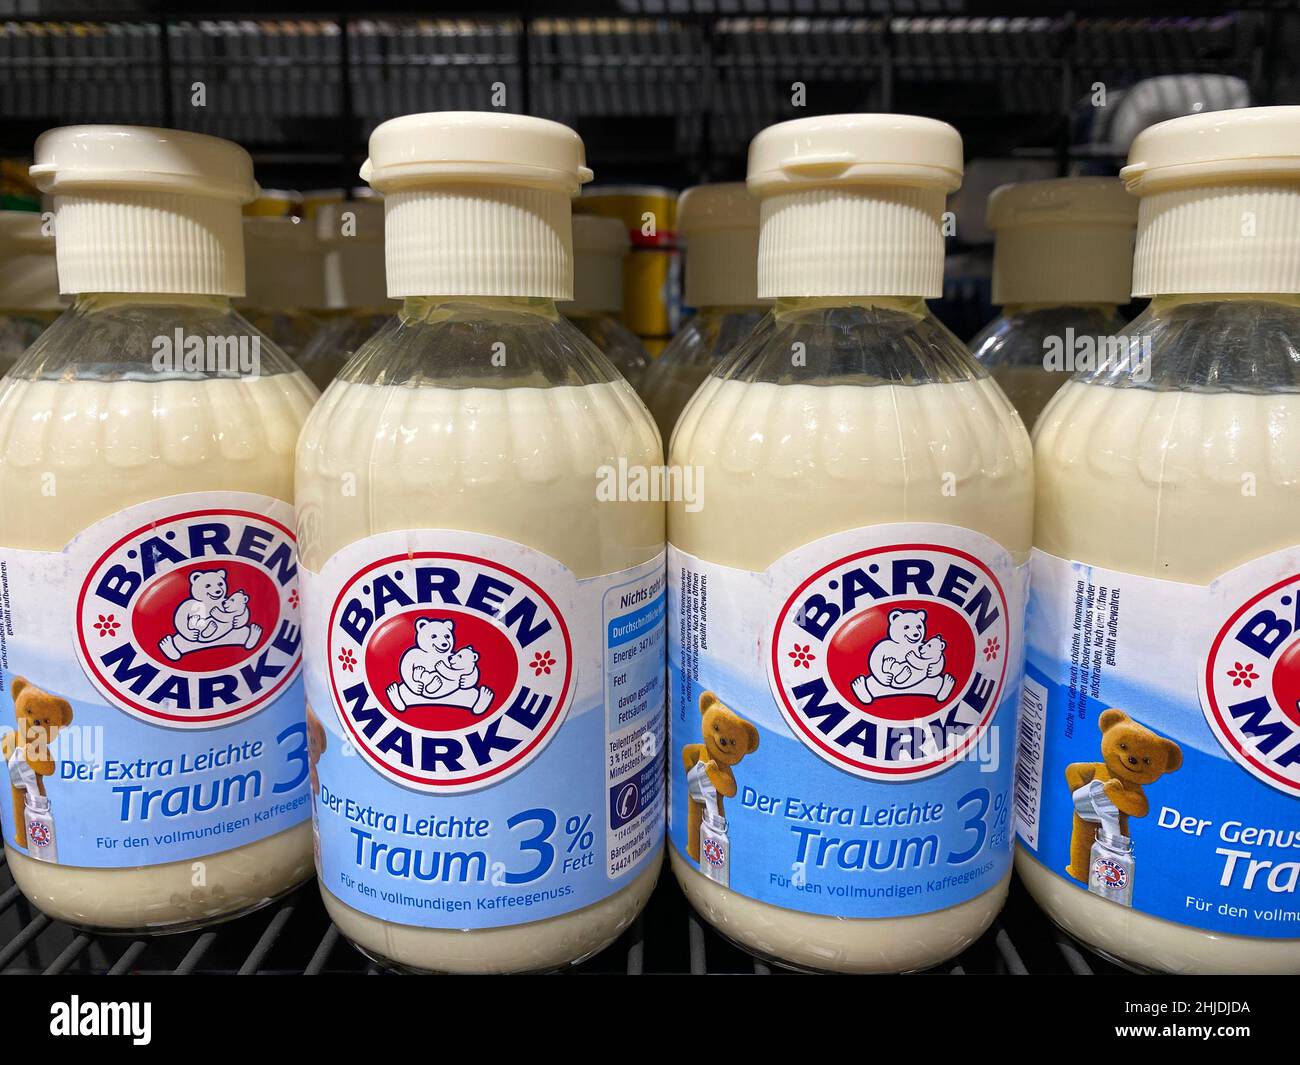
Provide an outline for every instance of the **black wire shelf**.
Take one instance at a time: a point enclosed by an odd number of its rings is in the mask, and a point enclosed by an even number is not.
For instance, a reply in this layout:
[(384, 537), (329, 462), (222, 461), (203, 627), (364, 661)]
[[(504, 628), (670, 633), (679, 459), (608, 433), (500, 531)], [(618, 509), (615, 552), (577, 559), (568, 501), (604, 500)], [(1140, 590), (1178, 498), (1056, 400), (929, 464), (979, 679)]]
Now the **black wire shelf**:
[[(201, 931), (149, 938), (88, 935), (43, 915), (20, 893), (5, 866), (0, 868), (0, 973), (19, 975), (163, 975), (316, 975), (379, 974), (383, 970), (350, 946), (326, 915), (315, 884), (309, 883), (276, 903), (248, 916)], [(571, 971), (586, 975), (723, 974), (780, 975), (784, 970), (750, 957), (695, 917), (666, 870), (645, 912), (616, 944)], [(1016, 882), (1006, 909), (975, 945), (934, 972), (957, 975), (1110, 974), (1121, 971), (1076, 944), (1050, 924)]]

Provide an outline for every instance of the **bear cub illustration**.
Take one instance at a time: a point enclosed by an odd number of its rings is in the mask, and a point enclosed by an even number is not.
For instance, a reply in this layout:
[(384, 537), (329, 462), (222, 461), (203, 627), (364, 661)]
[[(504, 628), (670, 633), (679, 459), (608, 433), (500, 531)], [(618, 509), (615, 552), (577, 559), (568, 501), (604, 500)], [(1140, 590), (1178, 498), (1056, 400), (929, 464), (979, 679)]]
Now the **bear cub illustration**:
[(226, 569), (195, 570), (189, 577), (190, 595), (177, 606), (173, 616), (174, 632), (159, 640), (159, 648), (168, 659), (176, 661), (186, 654), (203, 648), (217, 646), (241, 646), (251, 649), (257, 644), (262, 632), (261, 626), (250, 623), (249, 596), (243, 589), (228, 594)]
[(421, 617), (415, 620), (415, 644), (404, 652), (399, 663), (400, 680), (386, 687), (386, 695), (398, 714), (416, 705), (450, 705), (464, 707), (477, 716), (486, 712), (494, 697), (493, 689), (479, 684), (478, 653), (471, 645), (455, 649), (454, 621), (446, 619)]

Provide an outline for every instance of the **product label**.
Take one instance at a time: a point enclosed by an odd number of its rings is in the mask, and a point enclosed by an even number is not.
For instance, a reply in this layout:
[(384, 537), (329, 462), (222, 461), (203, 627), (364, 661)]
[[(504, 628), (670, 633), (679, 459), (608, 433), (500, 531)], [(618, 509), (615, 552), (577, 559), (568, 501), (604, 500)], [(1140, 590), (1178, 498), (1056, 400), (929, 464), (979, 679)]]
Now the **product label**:
[(380, 534), (349, 545), (328, 560), (319, 575), (304, 571), (307, 677), (319, 869), (323, 884), (343, 902), (370, 915), (396, 923), (441, 928), (483, 928), (535, 921), (585, 907), (618, 891), (656, 859), (663, 839), (664, 557), (625, 571), (582, 580), (554, 559), (511, 541), (465, 532), (422, 530)]
[(985, 892), (1008, 874), (1011, 860), (1010, 798), (1020, 670), (1021, 622), (1025, 573), (996, 542), (968, 530), (939, 524), (890, 524), (836, 534), (789, 553), (762, 574), (718, 565), (669, 548), (671, 837), (679, 853), (710, 877), (749, 897), (794, 910), (850, 917), (913, 915), (947, 908)]
[(246, 493), (213, 492), (173, 496), (129, 508), (84, 530), (60, 552), (0, 548), (0, 721), (13, 802), (0, 805), (5, 840), (37, 859), (76, 866), (134, 867), (195, 858), (238, 847), (288, 829), (308, 817), (307, 748), (303, 712), (297, 566), (290, 504)]
[(1204, 587), (1115, 572), (1035, 551), (1017, 799), (1019, 836), (1044, 867), (1083, 890), (1156, 916), (1209, 931), (1274, 938), (1300, 937), (1300, 698), (1300, 549), (1289, 549), (1240, 566)]

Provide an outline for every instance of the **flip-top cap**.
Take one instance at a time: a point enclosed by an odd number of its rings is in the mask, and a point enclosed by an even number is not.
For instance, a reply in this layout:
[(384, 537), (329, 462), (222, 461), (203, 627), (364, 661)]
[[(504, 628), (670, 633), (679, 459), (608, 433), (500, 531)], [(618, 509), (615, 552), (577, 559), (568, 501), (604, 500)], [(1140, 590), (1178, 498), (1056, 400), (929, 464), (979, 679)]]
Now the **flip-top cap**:
[(369, 144), (370, 155), (361, 169), (361, 177), (378, 191), (387, 192), (450, 182), (483, 181), (558, 190), (574, 196), (593, 173), (586, 167), (583, 142), (571, 128), (548, 120), (502, 112), (435, 112), (403, 116), (384, 122), (372, 132)]
[(1280, 106), (1228, 110), (1179, 117), (1147, 128), (1136, 137), (1121, 176), (1129, 190), (1141, 198), (1133, 275), (1133, 295), (1212, 293), (1300, 293), (1300, 131), (1300, 106)]
[(55, 128), (40, 135), (35, 144), (35, 161), (29, 173), (40, 191), (54, 196), (120, 190), (173, 193), (211, 197), (241, 204), (252, 201), (258, 193), (250, 154), (232, 142), (201, 134), (160, 128), (104, 125), (86, 125)]
[(1121, 176), (1130, 191), (1143, 195), (1175, 186), (1215, 184), (1246, 181), (1300, 181), (1300, 106), (1274, 106), (1217, 111), (1179, 117), (1148, 127), (1135, 138)]
[(752, 141), (749, 152), (747, 181), (751, 189), (764, 194), (829, 184), (840, 186), (855, 184), (921, 187), (951, 192), (960, 186), (963, 170), (962, 142), (958, 131), (947, 123), (919, 116), (888, 114), (842, 114), (791, 120), (764, 129)]
[(933, 298), (941, 294), (944, 245), (942, 218), (945, 196), (961, 185), (962, 145), (958, 131), (943, 122), (915, 116), (884, 114), (850, 114), (804, 118), (771, 126), (754, 137), (749, 153), (748, 187), (762, 198), (758, 267), (758, 297), (913, 296)]
[(257, 192), (250, 155), (234, 143), (201, 134), (149, 127), (69, 126), (45, 132), (37, 139), (31, 177), (39, 189), (53, 197), (56, 214), (58, 271), (62, 293), (118, 292), (240, 295), (244, 285), (244, 260), (240, 222), (241, 204), (253, 201)]
[(572, 296), (573, 274), (570, 200), (591, 176), (580, 137), (568, 127), (546, 120), (500, 112), (443, 112), (403, 116), (383, 123), (370, 136), (370, 154), (360, 175), (385, 196), (387, 285), (390, 297), (434, 295), (526, 296), (565, 300)]

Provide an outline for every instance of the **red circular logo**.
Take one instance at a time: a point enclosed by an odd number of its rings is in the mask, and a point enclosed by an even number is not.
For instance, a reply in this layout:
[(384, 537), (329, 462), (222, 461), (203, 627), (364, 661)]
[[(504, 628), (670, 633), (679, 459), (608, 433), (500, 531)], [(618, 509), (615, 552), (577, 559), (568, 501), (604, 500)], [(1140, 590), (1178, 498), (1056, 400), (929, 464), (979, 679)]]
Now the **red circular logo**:
[(786, 600), (772, 633), (768, 676), (782, 712), (795, 735), (828, 763), (869, 779), (914, 779), (942, 771), (973, 745), (995, 714), (1004, 690), (1010, 632), (1005, 594), (995, 573), (975, 556), (940, 544), (909, 544), (866, 550), (835, 561), (804, 580)]
[(1300, 606), (1300, 575), (1290, 576), (1251, 596), (1218, 631), (1207, 654), (1200, 682), (1202, 708), (1209, 726), (1227, 753), (1258, 779), (1287, 794), (1300, 795)]
[(102, 554), (86, 574), (76, 608), (77, 651), (87, 676), (111, 703), (142, 720), (178, 728), (206, 728), (242, 719), (263, 708), (292, 681), (300, 665), (301, 637), (298, 622), (297, 564), (294, 538), (287, 526), (266, 516), (246, 511), (213, 509), (167, 516), (128, 533)]
[(500, 781), (520, 770), (541, 752), (566, 713), (573, 682), (572, 646), (561, 612), (542, 588), (519, 572), (486, 559), (454, 553), (420, 552), (377, 560), (346, 581), (333, 605), (327, 636), (329, 674), (338, 716), (357, 749), (376, 770), (404, 785), (432, 792), (466, 791)]

